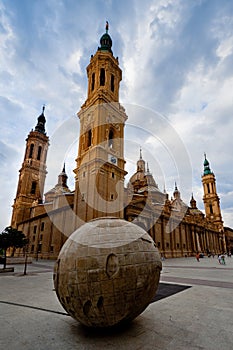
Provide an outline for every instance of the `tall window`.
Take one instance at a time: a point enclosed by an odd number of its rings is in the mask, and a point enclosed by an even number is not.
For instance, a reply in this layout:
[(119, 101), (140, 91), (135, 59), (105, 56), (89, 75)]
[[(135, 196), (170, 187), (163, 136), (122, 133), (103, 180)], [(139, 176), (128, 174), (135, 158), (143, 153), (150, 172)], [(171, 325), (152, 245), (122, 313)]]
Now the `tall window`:
[(92, 143), (92, 131), (91, 130), (92, 129), (88, 130), (87, 135), (87, 147), (90, 147)]
[(114, 92), (114, 76), (112, 73), (111, 78), (111, 91)]
[(92, 77), (91, 88), (92, 92), (94, 90), (95, 82), (95, 73), (92, 73)]
[(33, 154), (34, 146), (34, 144), (31, 144), (30, 147), (29, 158), (32, 158)]
[(210, 213), (211, 214), (213, 214), (213, 209), (212, 204), (209, 205)]
[(207, 185), (208, 193), (210, 193), (210, 184), (208, 183)]
[(42, 146), (39, 146), (37, 156), (37, 160), (40, 160), (41, 156), (42, 148)]
[(41, 225), (41, 231), (44, 231), (44, 222), (42, 222)]
[(101, 68), (100, 73), (100, 86), (104, 86), (105, 84), (105, 69), (103, 68)]
[(37, 185), (36, 181), (33, 181), (31, 187), (31, 194), (35, 194), (36, 192), (36, 185)]
[(112, 129), (110, 129), (109, 134), (109, 147), (112, 148), (113, 148), (113, 145), (114, 133)]

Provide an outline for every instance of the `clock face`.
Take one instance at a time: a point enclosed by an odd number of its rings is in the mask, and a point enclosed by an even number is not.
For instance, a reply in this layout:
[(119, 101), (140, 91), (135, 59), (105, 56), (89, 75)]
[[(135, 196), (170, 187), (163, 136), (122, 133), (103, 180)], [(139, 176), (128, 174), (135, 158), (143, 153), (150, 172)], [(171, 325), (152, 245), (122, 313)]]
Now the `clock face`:
[(115, 164), (116, 164), (117, 160), (115, 156), (114, 158), (113, 155), (111, 158), (111, 162)]
[(109, 155), (108, 157), (108, 161), (111, 162), (111, 163), (116, 165), (117, 163), (117, 157), (113, 156), (114, 155)]

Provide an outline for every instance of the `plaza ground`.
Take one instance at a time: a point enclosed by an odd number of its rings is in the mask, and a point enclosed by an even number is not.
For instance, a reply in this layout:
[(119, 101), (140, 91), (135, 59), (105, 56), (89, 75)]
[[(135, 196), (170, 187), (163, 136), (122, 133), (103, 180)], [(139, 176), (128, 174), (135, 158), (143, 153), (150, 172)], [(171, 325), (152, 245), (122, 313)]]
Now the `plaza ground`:
[[(28, 267), (26, 276), (23, 275), (24, 265), (14, 265), (14, 273), (0, 273), (0, 348), (10, 350), (61, 350), (70, 350), (115, 349), (119, 350), (130, 349), (136, 350), (143, 349), (175, 350), (216, 349), (233, 350), (233, 258), (226, 258), (226, 265), (219, 265), (217, 258), (203, 258), (198, 262), (193, 258), (166, 259), (163, 263), (163, 268), (160, 281), (161, 285), (156, 301), (151, 303), (147, 309), (130, 324), (126, 327), (109, 330), (95, 330), (84, 327), (67, 315), (57, 300), (53, 287), (52, 275), (54, 262), (44, 260), (34, 261)], [(174, 292), (169, 296), (169, 289)], [(191, 287), (183, 289), (182, 287)]]

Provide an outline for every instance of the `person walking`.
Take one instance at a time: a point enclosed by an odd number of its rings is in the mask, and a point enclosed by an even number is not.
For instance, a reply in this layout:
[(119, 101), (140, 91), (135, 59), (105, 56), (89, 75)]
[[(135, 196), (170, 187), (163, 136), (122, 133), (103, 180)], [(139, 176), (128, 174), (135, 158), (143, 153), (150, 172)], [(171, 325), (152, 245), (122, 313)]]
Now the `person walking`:
[(224, 265), (226, 265), (225, 256), (223, 253), (221, 256), (221, 263)]
[(199, 263), (200, 261), (200, 255), (198, 251), (196, 254), (196, 259)]

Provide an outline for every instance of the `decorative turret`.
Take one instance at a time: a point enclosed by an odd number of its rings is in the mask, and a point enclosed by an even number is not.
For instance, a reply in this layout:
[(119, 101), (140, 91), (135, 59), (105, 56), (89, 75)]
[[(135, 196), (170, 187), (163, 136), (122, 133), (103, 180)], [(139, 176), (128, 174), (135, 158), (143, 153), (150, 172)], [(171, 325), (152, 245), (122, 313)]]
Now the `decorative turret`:
[(61, 173), (59, 174), (58, 179), (58, 185), (62, 186), (64, 188), (68, 188), (67, 183), (68, 176), (67, 175), (65, 169), (65, 162)]
[(193, 193), (190, 201), (190, 205), (192, 209), (197, 209), (196, 201), (193, 196)]
[(142, 150), (140, 147), (140, 156), (138, 161), (137, 162), (137, 170), (138, 172), (142, 172), (145, 173), (145, 162), (142, 157)]
[(45, 202), (51, 202), (59, 195), (63, 194), (63, 195), (71, 192), (67, 184), (67, 181), (68, 177), (65, 170), (65, 162), (63, 168), (61, 172), (58, 176), (58, 181), (56, 185), (46, 193), (45, 194)]
[(180, 193), (177, 186), (176, 181), (175, 183), (175, 189), (173, 193), (174, 199), (178, 199), (179, 198), (180, 200)]
[(162, 204), (165, 202), (166, 196), (165, 194), (160, 191), (156, 182), (151, 172), (150, 171), (148, 163), (147, 164), (147, 170), (146, 168), (144, 159), (142, 157), (142, 150), (140, 147), (140, 154), (139, 159), (137, 162), (137, 171), (131, 177), (129, 181), (128, 186), (129, 193), (133, 193), (141, 195), (149, 196), (151, 199), (153, 203), (158, 203)]

